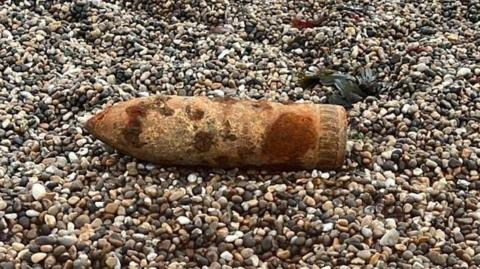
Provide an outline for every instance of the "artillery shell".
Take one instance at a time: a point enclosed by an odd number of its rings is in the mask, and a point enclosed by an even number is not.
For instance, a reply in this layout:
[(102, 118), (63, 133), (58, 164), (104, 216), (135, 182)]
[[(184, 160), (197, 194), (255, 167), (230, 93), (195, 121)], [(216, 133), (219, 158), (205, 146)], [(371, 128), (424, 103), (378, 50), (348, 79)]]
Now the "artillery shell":
[(226, 99), (211, 99), (207, 97), (156, 96), (134, 99), (111, 106), (87, 121), (86, 128), (93, 136), (121, 152), (141, 160), (168, 166), (202, 166), (224, 168), (242, 168), (251, 167), (281, 169), (337, 169), (344, 163), (347, 131), (347, 114), (343, 107), (334, 105), (302, 104), (297, 103), (283, 104), (274, 102)]

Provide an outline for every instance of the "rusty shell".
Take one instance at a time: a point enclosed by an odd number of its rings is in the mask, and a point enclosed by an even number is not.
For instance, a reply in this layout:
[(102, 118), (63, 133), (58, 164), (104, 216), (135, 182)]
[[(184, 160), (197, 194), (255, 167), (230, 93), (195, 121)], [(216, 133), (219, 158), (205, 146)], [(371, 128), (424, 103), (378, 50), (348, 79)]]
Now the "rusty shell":
[(156, 96), (135, 99), (110, 106), (87, 121), (85, 127), (92, 135), (122, 153), (153, 163), (169, 166), (202, 166), (222, 168), (243, 168), (249, 167), (281, 169), (337, 169), (341, 167), (345, 158), (347, 129), (347, 114), (343, 107), (334, 105), (295, 103), (285, 104), (265, 101), (228, 99), (222, 98), (167, 96)]

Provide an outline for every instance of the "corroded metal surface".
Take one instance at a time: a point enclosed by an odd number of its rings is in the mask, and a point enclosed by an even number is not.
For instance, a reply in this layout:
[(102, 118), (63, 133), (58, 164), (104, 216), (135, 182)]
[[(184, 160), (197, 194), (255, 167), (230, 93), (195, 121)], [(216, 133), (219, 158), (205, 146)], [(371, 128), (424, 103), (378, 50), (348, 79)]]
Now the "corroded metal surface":
[(204, 97), (157, 96), (135, 99), (114, 105), (97, 114), (86, 123), (87, 130), (97, 138), (119, 151), (140, 159), (163, 165), (204, 166), (227, 168), (238, 167), (254, 167), (284, 169), (338, 169), (343, 163), (345, 158), (347, 119), (346, 110), (340, 106), (308, 104), (283, 104), (274, 102), (225, 99), (211, 99)]

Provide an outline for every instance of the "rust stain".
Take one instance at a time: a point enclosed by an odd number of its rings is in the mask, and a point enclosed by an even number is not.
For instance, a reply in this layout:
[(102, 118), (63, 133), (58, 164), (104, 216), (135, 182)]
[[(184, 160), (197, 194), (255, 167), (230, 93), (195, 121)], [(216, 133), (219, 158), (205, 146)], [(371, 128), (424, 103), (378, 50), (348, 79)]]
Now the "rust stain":
[(194, 142), (194, 147), (200, 152), (206, 152), (210, 150), (214, 143), (214, 138), (215, 138), (214, 134), (207, 132), (203, 131), (200, 131), (195, 134), (193, 144)]
[(198, 108), (192, 107), (191, 105), (187, 105), (185, 110), (186, 110), (187, 115), (189, 118), (190, 119), (196, 121), (201, 120), (204, 116), (205, 112), (202, 110)]
[(153, 103), (153, 108), (159, 111), (160, 114), (166, 116), (170, 116), (174, 115), (174, 109), (173, 109), (168, 106), (167, 101), (171, 99), (171, 97), (163, 96), (160, 96), (156, 97)]
[(295, 113), (290, 112), (288, 113), (281, 114), (267, 131), (263, 146), (262, 147), (262, 153), (275, 162), (288, 163), (297, 163), (299, 160), (310, 148), (315, 147), (318, 135), (313, 126), (313, 119), (310, 117)]
[(258, 101), (252, 102), (252, 107), (261, 111), (270, 110), (272, 109), (272, 107), (269, 103), (269, 102), (265, 100), (262, 100)]
[(145, 117), (147, 109), (141, 102), (137, 105), (133, 105), (126, 108), (127, 118), (127, 123), (125, 127), (122, 131), (122, 133), (126, 141), (132, 143), (136, 147), (140, 147), (146, 144), (146, 143), (140, 141), (139, 137), (142, 131), (142, 123), (141, 118)]
[(224, 121), (224, 129), (223, 127), (224, 132), (223, 139), (224, 141), (228, 140), (233, 141), (237, 140), (237, 136), (236, 135), (231, 133), (231, 125), (229, 120), (225, 120), (227, 121)]

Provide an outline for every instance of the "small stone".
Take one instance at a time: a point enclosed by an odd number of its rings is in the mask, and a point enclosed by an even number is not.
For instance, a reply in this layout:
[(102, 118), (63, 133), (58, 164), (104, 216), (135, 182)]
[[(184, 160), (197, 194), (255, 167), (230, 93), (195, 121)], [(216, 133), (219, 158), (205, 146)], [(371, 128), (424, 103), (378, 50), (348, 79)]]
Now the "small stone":
[(24, 249), (25, 249), (25, 245), (21, 243), (17, 242), (13, 242), (11, 245), (14, 250), (18, 252)]
[(15, 267), (15, 266), (14, 262), (1, 262), (0, 264), (0, 268), (5, 269), (14, 269)]
[(323, 229), (321, 229), (325, 232), (331, 231), (333, 229), (334, 225), (333, 223), (327, 223), (323, 225)]
[(7, 213), (9, 214), (5, 214), (4, 217), (7, 219), (12, 220), (17, 219), (18, 215), (15, 213)]
[(357, 257), (358, 257), (366, 261), (370, 260), (371, 254), (370, 250), (361, 250), (357, 252)]
[(432, 27), (426, 26), (424, 26), (420, 28), (420, 34), (425, 35), (432, 35), (436, 33), (436, 29)]
[(126, 168), (128, 173), (128, 175), (133, 176), (139, 175), (138, 174), (137, 165), (135, 162), (131, 162), (126, 164)]
[(291, 241), (292, 244), (294, 245), (301, 246), (305, 244), (306, 240), (306, 238), (304, 237), (298, 236), (294, 236)]
[(302, 200), (306, 203), (305, 204), (311, 207), (315, 206), (316, 202), (315, 201), (312, 197), (308, 196), (304, 196), (306, 197)]
[(72, 163), (78, 163), (79, 161), (78, 157), (75, 152), (69, 152), (67, 156), (68, 156), (69, 161)]
[(424, 267), (421, 263), (417, 262), (414, 262), (413, 267), (411, 268), (416, 269), (424, 269)]
[(102, 34), (101, 30), (97, 28), (94, 29), (94, 30), (90, 32), (91, 36), (95, 39), (99, 38)]
[(409, 250), (405, 250), (402, 254), (402, 258), (408, 261), (409, 260), (412, 258), (413, 258), (414, 255), (413, 255), (412, 251)]
[(461, 166), (462, 164), (459, 160), (455, 159), (451, 159), (448, 161), (448, 165), (452, 168), (456, 168)]
[(155, 186), (147, 186), (149, 187), (145, 187), (145, 190), (144, 188), (146, 194), (151, 197), (155, 197), (157, 194), (157, 187)]
[(240, 252), (243, 258), (246, 259), (250, 258), (253, 254), (254, 256), (254, 250), (250, 248), (245, 248), (240, 251), (242, 252)]
[(472, 70), (470, 68), (462, 67), (463, 68), (459, 68), (457, 72), (457, 77), (468, 77), (472, 75)]
[(243, 244), (245, 247), (249, 247), (250, 248), (255, 246), (256, 244), (256, 240), (249, 234), (247, 234), (243, 236), (242, 241), (243, 239)]
[(386, 232), (380, 240), (380, 242), (379, 243), (384, 246), (394, 246), (397, 242), (399, 238), (399, 233), (397, 230), (393, 229), (391, 229)]
[(363, 227), (361, 231), (362, 235), (366, 237), (367, 238), (368, 238), (372, 237), (373, 233), (371, 229), (367, 227)]
[(74, 225), (75, 223), (76, 228), (80, 228), (84, 226), (86, 224), (90, 223), (90, 217), (88, 215), (84, 214), (83, 215), (79, 215), (75, 220)]
[(32, 195), (35, 200), (39, 200), (44, 197), (46, 193), (46, 189), (45, 188), (42, 184), (38, 183), (36, 183), (32, 185), (32, 187), (31, 191)]
[(226, 261), (231, 261), (233, 259), (233, 255), (228, 251), (225, 251), (221, 253), (220, 256), (220, 257)]
[(180, 216), (177, 218), (177, 222), (182, 225), (190, 224), (191, 222), (192, 221), (188, 218), (184, 216)]
[(451, 33), (447, 35), (447, 39), (452, 42), (458, 41), (459, 39), (459, 35), (454, 33)]
[(67, 247), (69, 247), (73, 245), (77, 242), (77, 238), (74, 236), (61, 236), (63, 237), (59, 237), (57, 240), (60, 245)]
[(112, 203), (108, 203), (105, 208), (105, 212), (109, 214), (115, 214), (117, 211), (119, 206), (120, 205), (114, 202), (110, 202)]
[(35, 239), (35, 243), (40, 246), (43, 245), (51, 245), (56, 243), (57, 241), (57, 239), (53, 236), (39, 236)]
[(437, 163), (430, 159), (427, 159), (425, 163), (425, 165), (431, 168), (435, 168), (439, 165)]
[(215, 89), (219, 89), (224, 86), (220, 83), (215, 82), (215, 84), (214, 82), (211, 86), (212, 89), (217, 90)]
[(0, 200), (0, 211), (2, 211), (6, 209), (7, 205), (7, 204), (4, 200)]
[(143, 81), (144, 81), (150, 77), (151, 73), (148, 71), (144, 72), (140, 77), (140, 80)]
[(71, 192), (75, 192), (80, 191), (84, 188), (84, 186), (82, 182), (83, 181), (77, 180), (73, 180), (75, 181), (71, 182), (70, 189)]
[(430, 251), (427, 255), (430, 260), (431, 261), (435, 264), (437, 265), (446, 266), (446, 256), (445, 256), (440, 253), (436, 251)]
[(290, 256), (290, 251), (288, 250), (278, 249), (276, 255), (279, 258), (284, 260), (289, 258)]
[(36, 217), (40, 215), (40, 213), (39, 212), (35, 210), (30, 209), (26, 211), (26, 215), (29, 217)]
[(31, 256), (31, 259), (32, 263), (38, 263), (45, 259), (47, 255), (48, 254), (44, 253), (38, 252), (40, 253), (36, 253)]
[(264, 197), (266, 201), (272, 202), (274, 199), (273, 194), (270, 192), (266, 192), (268, 193), (265, 193)]
[(183, 187), (172, 192), (170, 196), (169, 197), (169, 201), (174, 202), (172, 201), (176, 201), (182, 198), (186, 195), (186, 191)]
[(422, 175), (423, 174), (423, 170), (420, 168), (417, 168), (413, 169), (413, 175), (418, 176)]
[(215, 90), (214, 89), (213, 93), (215, 96), (220, 97), (224, 97), (225, 93), (225, 92), (219, 89)]
[(105, 264), (109, 267), (107, 268), (115, 268), (115, 266), (116, 266), (118, 262), (118, 258), (117, 258), (114, 256), (110, 256), (105, 260)]
[(196, 176), (198, 175), (191, 173), (193, 174), (189, 174), (187, 178), (187, 181), (191, 183), (195, 183), (196, 182), (198, 177)]

